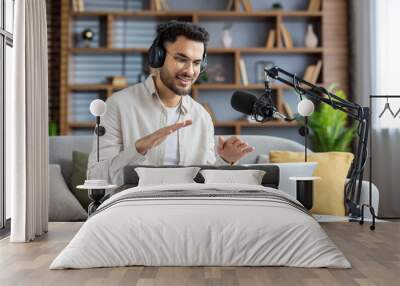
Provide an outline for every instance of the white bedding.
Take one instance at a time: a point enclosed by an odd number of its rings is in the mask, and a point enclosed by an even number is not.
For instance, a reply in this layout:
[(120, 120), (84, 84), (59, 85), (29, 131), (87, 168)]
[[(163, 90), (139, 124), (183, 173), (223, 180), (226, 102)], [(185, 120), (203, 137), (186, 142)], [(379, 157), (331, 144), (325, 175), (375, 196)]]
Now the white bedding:
[[(50, 269), (104, 267), (135, 265), (156, 266), (192, 266), (196, 265), (233, 266), (283, 266), (349, 268), (350, 264), (312, 216), (279, 198), (287, 198), (295, 203), (300, 204), (281, 191), (261, 186), (233, 184), (194, 184), (187, 184), (156, 186), (144, 186), (128, 189), (115, 195), (103, 203), (96, 214), (89, 218), (72, 240), (51, 264)], [(133, 195), (146, 195), (145, 191), (167, 191), (169, 190), (196, 191), (205, 193), (209, 190), (225, 191), (256, 190), (266, 192), (272, 199), (250, 197), (192, 197), (188, 196), (176, 197), (121, 199)]]

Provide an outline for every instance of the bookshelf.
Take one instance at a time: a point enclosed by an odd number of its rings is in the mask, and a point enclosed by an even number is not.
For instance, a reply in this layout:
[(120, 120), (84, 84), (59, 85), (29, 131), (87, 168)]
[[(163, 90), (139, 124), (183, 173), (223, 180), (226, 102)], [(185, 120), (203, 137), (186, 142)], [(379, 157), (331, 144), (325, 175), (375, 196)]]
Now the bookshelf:
[[(240, 28), (255, 25), (265, 29), (262, 33), (263, 39), (252, 40), (229, 48), (223, 48), (212, 42), (208, 48), (209, 62), (226, 62), (233, 66), (224, 82), (207, 82), (193, 85), (191, 96), (196, 100), (211, 103), (220, 93), (231, 94), (236, 90), (241, 89), (260, 94), (265, 86), (251, 78), (248, 85), (243, 84), (239, 63), (242, 58), (246, 63), (246, 71), (251, 77), (254, 69), (254, 62), (258, 58), (276, 59), (276, 65), (281, 60), (299, 62), (299, 77), (307, 66), (321, 60), (323, 64), (318, 80), (319, 83), (338, 82), (345, 91), (348, 87), (346, 72), (347, 68), (347, 21), (345, 13), (347, 5), (346, 1), (322, 0), (320, 11), (306, 11), (309, 0), (297, 0), (302, 8), (286, 10), (257, 9), (255, 6), (252, 11), (241, 11), (235, 0), (232, 11), (220, 10), (174, 10), (174, 5), (169, 5), (171, 10), (157, 12), (153, 4), (147, 5), (148, 1), (142, 1), (142, 6), (140, 10), (121, 11), (104, 9), (98, 10), (74, 11), (70, 0), (61, 0), (60, 66), (59, 95), (59, 119), (60, 133), (64, 135), (73, 133), (77, 130), (84, 130), (95, 126), (93, 121), (71, 119), (71, 99), (76, 98), (89, 98), (95, 94), (100, 98), (105, 99), (124, 86), (116, 88), (106, 81), (96, 81), (80, 82), (71, 79), (90, 78), (90, 70), (78, 70), (93, 57), (104, 59), (105, 69), (115, 70), (115, 63), (107, 64), (107, 60), (121, 61), (131, 71), (137, 61), (146, 66), (146, 57), (148, 46), (142, 43), (137, 45), (115, 43), (122, 37), (120, 29), (122, 25), (138, 25), (142, 22), (150, 26), (173, 19), (189, 21), (203, 26), (207, 29), (226, 22), (232, 22)], [(282, 40), (282, 22), (289, 31), (297, 25), (313, 24), (316, 29), (320, 42), (316, 48), (307, 48), (295, 41), (292, 48), (284, 47)], [(289, 123), (277, 120), (263, 123), (253, 123), (240, 118), (234, 119), (224, 118), (215, 122), (216, 129), (227, 128), (237, 135), (250, 128), (295, 127), (297, 123)], [(85, 25), (92, 25), (96, 31), (98, 38), (89, 48), (78, 44), (76, 37), (76, 30)], [(283, 113), (283, 103), (290, 94), (289, 88), (280, 84), (273, 84), (273, 98), (279, 110)], [(264, 45), (270, 28), (275, 29), (275, 46), (269, 49)], [(214, 111), (218, 117), (220, 109), (216, 107)], [(130, 65), (124, 62), (129, 57)], [(225, 109), (231, 108), (228, 101)], [(154, 33), (146, 36), (154, 37)], [(209, 35), (215, 38), (215, 33)]]

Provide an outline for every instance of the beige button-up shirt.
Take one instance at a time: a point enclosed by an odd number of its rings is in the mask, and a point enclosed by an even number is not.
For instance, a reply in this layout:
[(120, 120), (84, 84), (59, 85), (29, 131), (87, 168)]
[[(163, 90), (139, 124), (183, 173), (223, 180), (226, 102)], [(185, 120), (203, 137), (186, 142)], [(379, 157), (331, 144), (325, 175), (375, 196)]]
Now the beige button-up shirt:
[[(123, 168), (127, 165), (135, 165), (139, 164), (150, 165), (162, 165), (165, 153), (165, 141), (158, 146), (151, 149), (144, 155), (139, 154), (135, 147), (135, 141), (167, 125), (167, 111), (158, 96), (155, 87), (153, 77), (149, 76), (145, 81), (117, 92), (106, 101), (107, 112), (101, 119), (101, 123), (106, 129), (105, 135), (100, 138), (100, 161), (97, 163), (97, 139), (94, 135), (92, 152), (89, 157), (88, 168), (88, 179), (105, 179), (111, 183), (119, 185), (123, 184), (122, 174)], [(180, 106), (180, 120), (192, 119), (192, 125), (177, 130), (178, 134), (178, 151), (179, 165), (191, 165), (228, 164), (215, 154), (214, 127), (210, 116), (203, 106), (187, 95), (182, 97), (182, 102)]]

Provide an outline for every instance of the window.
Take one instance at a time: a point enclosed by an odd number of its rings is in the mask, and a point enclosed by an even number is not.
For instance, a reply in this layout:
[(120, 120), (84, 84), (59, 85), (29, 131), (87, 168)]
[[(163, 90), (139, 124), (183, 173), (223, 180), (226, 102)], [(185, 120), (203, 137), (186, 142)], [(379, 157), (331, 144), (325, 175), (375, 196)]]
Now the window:
[(14, 0), (0, 0), (0, 228), (4, 228), (6, 219), (10, 217), (9, 201), (10, 195), (6, 193), (5, 186), (5, 125), (6, 127), (5, 118), (5, 103), (6, 97), (11, 91), (11, 84), (10, 86), (13, 63), (12, 55), (13, 39), (14, 4)]
[[(398, 31), (398, 27), (400, 26), (400, 19), (399, 15), (400, 11), (400, 1), (396, 0), (387, 0), (383, 1), (376, 1), (376, 58), (377, 72), (376, 81), (376, 93), (383, 95), (400, 95), (399, 76), (398, 70), (400, 59), (399, 48), (400, 50), (400, 39)], [(376, 107), (374, 120), (379, 128), (400, 128), (399, 114), (395, 119), (388, 111), (378, 121), (376, 117), (384, 108), (387, 99), (376, 101), (375, 108)], [(400, 110), (400, 99), (395, 98), (387, 100), (394, 113)]]

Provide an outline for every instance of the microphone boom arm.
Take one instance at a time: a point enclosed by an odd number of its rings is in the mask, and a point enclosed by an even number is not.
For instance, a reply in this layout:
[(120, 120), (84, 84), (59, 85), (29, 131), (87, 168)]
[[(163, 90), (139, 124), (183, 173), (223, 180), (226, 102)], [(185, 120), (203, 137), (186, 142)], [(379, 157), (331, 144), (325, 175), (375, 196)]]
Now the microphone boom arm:
[[(330, 92), (323, 87), (317, 86), (300, 78), (296, 77), (296, 75), (276, 66), (264, 69), (266, 77), (265, 84), (266, 89), (270, 87), (270, 78), (277, 80), (301, 92), (301, 94), (311, 100), (324, 103), (347, 114), (350, 117), (358, 122), (358, 129), (357, 134), (359, 138), (354, 158), (351, 169), (349, 173), (350, 179), (345, 188), (346, 209), (351, 217), (360, 217), (360, 200), (364, 169), (368, 155), (368, 141), (370, 121), (370, 107), (364, 107), (360, 105), (341, 98)], [(372, 213), (371, 191), (370, 191), (368, 208), (369, 207)], [(373, 226), (376, 218), (373, 214)], [(286, 76), (287, 78), (281, 77), (280, 73)]]

